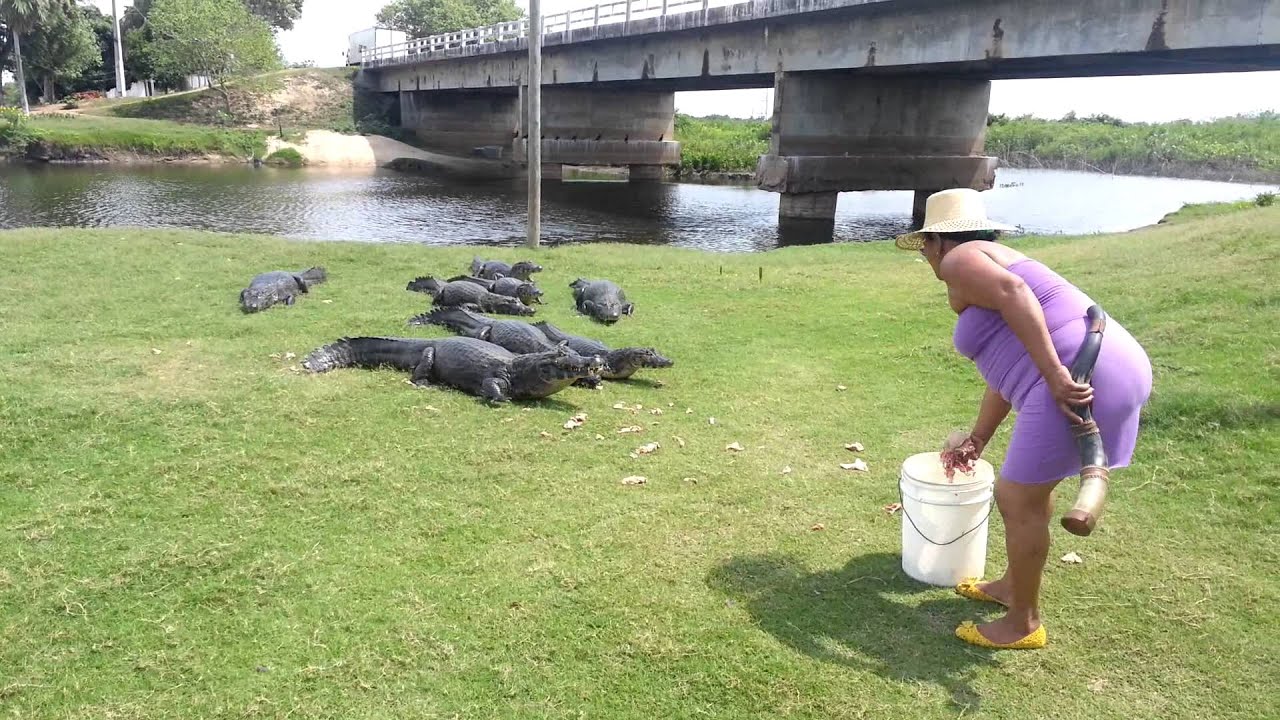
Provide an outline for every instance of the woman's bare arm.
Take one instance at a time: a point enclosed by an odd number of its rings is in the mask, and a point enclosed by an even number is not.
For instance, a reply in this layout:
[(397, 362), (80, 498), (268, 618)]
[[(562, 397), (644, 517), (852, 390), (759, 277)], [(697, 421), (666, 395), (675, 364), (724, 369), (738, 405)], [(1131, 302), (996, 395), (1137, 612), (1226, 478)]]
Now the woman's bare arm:
[(970, 435), (975, 440), (979, 454), (983, 451), (1011, 410), (1011, 404), (994, 389), (988, 386), (985, 391), (980, 406), (978, 416)]
[(1048, 384), (1064, 413), (1079, 423), (1079, 418), (1068, 409), (1067, 404), (1083, 405), (1092, 400), (1092, 387), (1072, 382), (1069, 370), (1062, 364), (1055, 349), (1039, 302), (1032, 291), (1020, 277), (1001, 266), (979, 248), (959, 246), (947, 254), (940, 264), (940, 276), (966, 303), (998, 311), (1026, 349), (1035, 365)]

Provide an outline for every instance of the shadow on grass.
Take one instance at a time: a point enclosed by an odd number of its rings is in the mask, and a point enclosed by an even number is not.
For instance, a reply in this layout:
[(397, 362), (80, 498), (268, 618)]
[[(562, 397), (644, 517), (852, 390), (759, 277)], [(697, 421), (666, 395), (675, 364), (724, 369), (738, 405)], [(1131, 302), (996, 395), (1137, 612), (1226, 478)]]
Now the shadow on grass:
[(933, 588), (915, 582), (903, 574), (898, 554), (878, 553), (856, 557), (840, 569), (809, 572), (795, 559), (774, 554), (733, 558), (709, 572), (707, 584), (743, 606), (761, 628), (788, 646), (818, 660), (870, 671), (895, 682), (937, 684), (949, 693), (954, 704), (968, 711), (979, 709), (980, 697), (970, 684), (973, 673), (980, 667), (996, 665), (991, 652), (962, 643), (952, 635), (956, 625), (982, 611), (977, 604), (959, 597), (908, 604), (902, 597)]
[(665, 383), (661, 381), (648, 378), (638, 378), (634, 376), (633, 377), (624, 379), (608, 380), (604, 382), (611, 383), (618, 383), (624, 386), (632, 386), (645, 387), (653, 389), (664, 387)]
[(579, 406), (566, 401), (552, 397), (533, 400), (522, 400), (514, 401), (513, 404), (522, 407), (552, 410), (563, 413), (576, 413), (581, 409)]

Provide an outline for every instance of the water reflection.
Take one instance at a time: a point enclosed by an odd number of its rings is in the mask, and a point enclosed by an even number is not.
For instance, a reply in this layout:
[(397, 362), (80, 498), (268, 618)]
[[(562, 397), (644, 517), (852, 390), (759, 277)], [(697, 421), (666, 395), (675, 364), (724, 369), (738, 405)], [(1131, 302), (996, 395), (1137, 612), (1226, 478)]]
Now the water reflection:
[[(304, 239), (461, 245), (517, 245), (525, 240), (526, 205), (524, 180), (464, 180), (416, 176), (389, 171), (256, 169), (245, 166), (44, 166), (0, 165), (0, 227), (39, 226), (127, 226), (186, 227), (218, 231), (266, 233)], [(777, 223), (778, 195), (739, 186), (606, 182), (546, 182), (543, 192), (543, 234), (547, 244), (593, 241), (671, 245), (718, 251), (756, 251), (835, 240), (841, 242), (883, 239), (910, 229), (911, 192), (842, 193), (835, 223)], [(1122, 230), (1152, 223), (1184, 203), (1244, 199), (1273, 187), (1065, 172), (1004, 169), (998, 172), (999, 187), (985, 194), (991, 215), (1034, 232), (1084, 233)]]

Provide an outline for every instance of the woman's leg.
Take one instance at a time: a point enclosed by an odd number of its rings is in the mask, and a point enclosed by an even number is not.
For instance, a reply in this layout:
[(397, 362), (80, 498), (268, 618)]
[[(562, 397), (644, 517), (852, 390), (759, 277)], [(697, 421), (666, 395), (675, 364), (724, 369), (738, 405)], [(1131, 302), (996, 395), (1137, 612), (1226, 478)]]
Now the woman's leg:
[(1052, 492), (1058, 483), (1020, 484), (1001, 478), (996, 483), (995, 498), (1005, 526), (1008, 565), (1005, 574), (998, 580), (982, 586), (984, 590), (1010, 606), (1007, 615), (996, 622), (979, 625), (980, 632), (992, 642), (1004, 644), (1019, 640), (1034, 631), (1040, 624), (1038, 601), (1040, 583), (1050, 544), (1049, 525), (1052, 513)]

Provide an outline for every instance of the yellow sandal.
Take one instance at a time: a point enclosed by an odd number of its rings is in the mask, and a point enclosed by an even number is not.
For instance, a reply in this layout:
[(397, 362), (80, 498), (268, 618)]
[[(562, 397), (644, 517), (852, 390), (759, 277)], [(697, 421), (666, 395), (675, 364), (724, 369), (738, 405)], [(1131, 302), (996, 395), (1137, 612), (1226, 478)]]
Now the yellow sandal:
[(1005, 603), (990, 595), (978, 587), (978, 583), (982, 581), (977, 578), (970, 578), (964, 580), (955, 586), (955, 592), (964, 597), (975, 600), (994, 603), (1004, 607), (1008, 607)]
[(1044, 626), (1042, 625), (1025, 637), (1012, 643), (1002, 644), (994, 643), (981, 634), (976, 624), (971, 621), (964, 621), (956, 629), (955, 634), (958, 638), (976, 646), (994, 649), (1037, 649), (1044, 648), (1047, 644), (1047, 634)]

